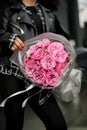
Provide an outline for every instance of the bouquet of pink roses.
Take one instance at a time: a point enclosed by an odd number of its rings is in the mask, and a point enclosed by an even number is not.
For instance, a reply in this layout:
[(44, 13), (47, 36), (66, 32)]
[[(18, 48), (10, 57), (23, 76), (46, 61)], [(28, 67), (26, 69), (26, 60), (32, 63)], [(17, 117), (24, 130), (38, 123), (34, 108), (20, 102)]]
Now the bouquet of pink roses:
[[(26, 41), (25, 43), (25, 47), (23, 50), (18, 52), (18, 63), (17, 62), (17, 57), (16, 59), (16, 63), (18, 64), (20, 68), (25, 77), (30, 81), (35, 84), (36, 84), (42, 88), (46, 88), (47, 89), (52, 88), (58, 86), (62, 81), (60, 80), (64, 80), (64, 79), (68, 74), (72, 65), (72, 64), (74, 57), (73, 55), (74, 53), (73, 49), (70, 44), (66, 38), (60, 35), (52, 33), (44, 33), (40, 35), (31, 39)], [(14, 59), (12, 56), (12, 60)]]
[(22, 60), (22, 65), (24, 70), (27, 77), (28, 78), (29, 78), (35, 83), (41, 85), (45, 88), (50, 87), (54, 87), (56, 84), (62, 72), (62, 71), (68, 62), (69, 55), (67, 51), (66, 51), (62, 42), (60, 41), (54, 41), (47, 39), (43, 39), (39, 41), (34, 42), (36, 43), (35, 44), (30, 46), (26, 52)]

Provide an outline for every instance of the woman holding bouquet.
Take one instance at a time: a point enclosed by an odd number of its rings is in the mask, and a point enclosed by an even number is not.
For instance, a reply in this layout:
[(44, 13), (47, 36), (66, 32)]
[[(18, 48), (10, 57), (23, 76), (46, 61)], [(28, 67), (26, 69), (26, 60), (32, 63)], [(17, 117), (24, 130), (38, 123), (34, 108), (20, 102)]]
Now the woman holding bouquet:
[[(2, 50), (0, 58), (0, 91), (3, 100), (9, 96), (14, 93), (25, 89), (26, 87), (25, 79), (24, 77), (17, 66), (10, 62), (9, 59), (13, 53), (17, 50), (21, 50), (25, 47), (24, 42), (28, 39), (45, 32), (51, 32), (55, 33), (60, 34), (68, 38), (67, 34), (65, 32), (61, 27), (56, 17), (53, 13), (53, 10), (56, 10), (58, 6), (59, 1), (57, 0), (28, 0), (17, 0), (13, 1), (9, 1), (14, 3), (5, 10), (1, 19), (2, 20), (0, 24), (0, 43)], [(53, 95), (50, 90), (49, 90), (44, 89), (41, 95), (42, 99), (44, 99), (45, 96), (46, 98), (40, 102), (39, 101), (40, 95), (39, 93), (34, 96), (30, 98), (28, 102), (33, 111), (37, 114), (44, 124), (46, 128), (46, 130), (67, 130), (67, 126), (63, 115)], [(6, 130), (23, 130), (24, 112), (24, 108), (20, 107), (22, 106), (22, 102), (28, 97), (28, 93), (23, 93), (25, 94), (18, 95), (14, 97), (9, 99), (6, 103), (4, 108), (6, 120)], [(30, 92), (29, 94), (31, 95), (39, 91), (41, 89), (37, 87), (34, 87)]]

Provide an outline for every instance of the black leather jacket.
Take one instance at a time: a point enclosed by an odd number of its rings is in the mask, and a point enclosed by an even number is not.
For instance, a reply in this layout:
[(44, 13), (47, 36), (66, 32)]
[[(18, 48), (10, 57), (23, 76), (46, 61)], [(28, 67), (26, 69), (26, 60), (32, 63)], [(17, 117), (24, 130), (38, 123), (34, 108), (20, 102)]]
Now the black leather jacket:
[[(21, 8), (21, 4), (19, 3), (17, 3), (17, 4), (10, 7), (6, 9), (4, 13), (2, 18), (1, 18), (2, 20), (0, 24), (0, 44), (2, 48), (1, 58), (3, 55), (4, 57), (7, 56), (7, 57), (11, 56), (12, 53), (9, 47), (9, 43), (10, 43), (9, 41), (10, 37), (12, 34), (12, 33), (16, 34), (20, 37), (22, 41), (24, 41), (37, 35), (37, 30), (35, 26), (33, 25), (32, 24), (31, 19), (27, 13)], [(59, 23), (59, 22), (53, 13), (48, 9), (47, 9), (41, 5), (42, 10), (45, 18), (46, 26), (46, 32), (51, 32), (60, 34), (66, 36), (64, 37), (68, 37), (66, 33), (63, 29)]]

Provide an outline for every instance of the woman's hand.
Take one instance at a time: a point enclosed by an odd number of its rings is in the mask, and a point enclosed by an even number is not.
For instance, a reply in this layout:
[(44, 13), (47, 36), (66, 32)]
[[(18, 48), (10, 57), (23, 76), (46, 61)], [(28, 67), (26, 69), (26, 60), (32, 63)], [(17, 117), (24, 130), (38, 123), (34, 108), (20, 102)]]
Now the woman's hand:
[(12, 45), (11, 50), (14, 51), (19, 50), (17, 49), (22, 50), (24, 47), (24, 43), (22, 41), (19, 37), (16, 37)]

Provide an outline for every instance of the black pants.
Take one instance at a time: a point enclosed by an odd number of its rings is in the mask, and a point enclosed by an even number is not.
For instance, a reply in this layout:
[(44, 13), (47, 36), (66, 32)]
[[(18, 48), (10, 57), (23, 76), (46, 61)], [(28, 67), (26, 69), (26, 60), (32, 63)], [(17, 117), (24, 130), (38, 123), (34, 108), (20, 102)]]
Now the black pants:
[[(38, 116), (42, 121), (44, 124), (46, 128), (46, 130), (67, 130), (67, 126), (65, 120), (61, 111), (53, 95), (51, 95), (47, 101), (42, 105), (39, 105), (38, 100), (39, 97), (38, 94), (37, 95), (31, 98), (28, 103), (32, 109)], [(18, 96), (17, 96), (7, 101), (7, 102), (4, 109), (5, 110), (6, 122), (6, 130), (22, 130), (23, 126), (24, 118), (24, 109), (20, 106), (22, 105), (22, 101), (26, 98), (27, 94), (23, 94)], [(2, 96), (2, 99), (6, 98), (8, 96), (13, 93), (24, 89), (24, 82), (13, 76), (9, 76), (0, 74), (0, 92)], [(30, 130), (32, 129), (30, 128), (29, 128)]]

